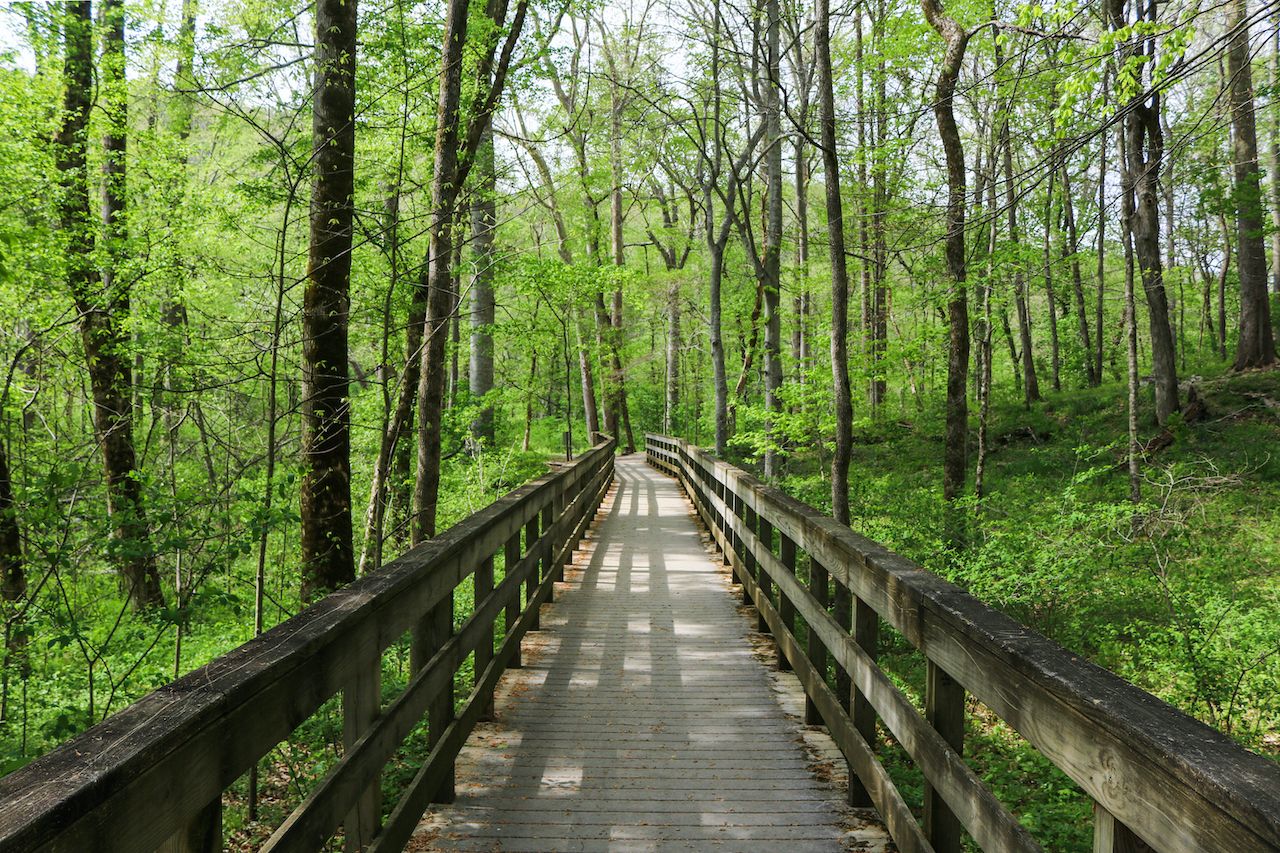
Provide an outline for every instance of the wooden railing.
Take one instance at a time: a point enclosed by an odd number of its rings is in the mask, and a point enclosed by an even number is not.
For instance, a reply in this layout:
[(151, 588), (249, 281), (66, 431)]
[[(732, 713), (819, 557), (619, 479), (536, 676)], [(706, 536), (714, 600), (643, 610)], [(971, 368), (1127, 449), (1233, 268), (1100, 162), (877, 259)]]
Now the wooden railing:
[[(808, 722), (824, 722), (853, 770), (851, 798), (876, 807), (901, 851), (961, 851), (963, 827), (983, 851), (1039, 851), (1040, 846), (962, 759), (966, 691), (1009, 724), (1094, 800), (1094, 851), (1280, 852), (1280, 766), (1238, 746), (1220, 733), (987, 606), (955, 586), (746, 473), (681, 440), (649, 434), (646, 455), (651, 465), (679, 479), (743, 588), (744, 603), (755, 603), (762, 625), (777, 641), (780, 666), (792, 668), (806, 690)], [(882, 621), (899, 631), (928, 660), (923, 714), (877, 665), (877, 636)], [(918, 823), (876, 755), (875, 742), (877, 717), (920, 770), (926, 781), (923, 821)]]
[[(319, 850), (342, 825), (347, 850), (400, 851), (429, 802), (453, 799), (453, 761), (474, 724), (491, 710), (493, 690), (505, 667), (519, 665), (520, 639), (538, 623), (538, 613), (593, 517), (613, 476), (614, 441), (608, 440), (558, 471), (516, 490), (432, 540), (326, 598), (254, 640), (148, 696), (56, 750), (0, 780), (0, 851), (221, 851), (221, 793), (337, 692), (342, 691), (344, 754), (271, 837), (264, 850)], [(381, 827), (378, 783), (382, 769), (425, 713), (429, 722), (429, 753)], [(382, 652), (410, 631), (413, 675), (401, 695), (381, 707)], [(474, 651), (474, 688), (455, 718), (454, 673)], [(474, 611), (454, 632), (454, 589), (474, 575)], [(495, 651), (495, 619), (505, 611), (505, 638)], [(504, 578), (495, 587), (494, 556), (504, 553)]]

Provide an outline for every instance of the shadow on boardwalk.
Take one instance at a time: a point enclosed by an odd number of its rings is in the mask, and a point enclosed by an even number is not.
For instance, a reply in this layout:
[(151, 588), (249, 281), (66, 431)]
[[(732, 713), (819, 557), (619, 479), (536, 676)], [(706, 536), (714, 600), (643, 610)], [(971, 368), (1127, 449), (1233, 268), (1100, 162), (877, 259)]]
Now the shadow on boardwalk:
[(769, 671), (753, 647), (750, 624), (730, 594), (726, 569), (710, 556), (679, 487), (635, 455), (618, 459), (616, 481), (583, 552), (569, 569), (555, 604), (544, 610), (541, 630), (525, 639), (525, 667), (505, 674), (496, 698), (497, 721), (479, 726), (458, 760), (456, 804), (434, 808), (425, 817), (409, 850), (571, 851), (713, 849), (740, 851), (830, 851), (885, 848), (885, 830), (844, 808), (836, 748), (820, 731), (804, 731), (797, 716), (804, 697), (792, 676)]

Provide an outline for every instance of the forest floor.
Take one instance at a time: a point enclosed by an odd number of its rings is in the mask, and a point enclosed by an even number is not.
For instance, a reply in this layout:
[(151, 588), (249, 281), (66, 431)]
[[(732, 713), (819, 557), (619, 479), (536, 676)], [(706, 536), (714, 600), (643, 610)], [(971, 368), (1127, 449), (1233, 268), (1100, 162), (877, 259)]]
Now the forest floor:
[[(939, 475), (943, 447), (941, 412), (920, 411), (907, 418), (863, 419), (857, 426), (850, 488), (852, 527), (962, 585), (976, 596), (1271, 758), (1280, 756), (1280, 528), (1280, 370), (1196, 377), (1181, 387), (1185, 410), (1165, 430), (1142, 418), (1141, 500), (1130, 502), (1127, 463), (1127, 410), (1123, 383), (1053, 393), (1028, 409), (1017, 399), (994, 403), (990, 417), (985, 497), (969, 502), (967, 548), (950, 552), (941, 541), (943, 507)], [(1050, 850), (1089, 850), (1088, 802), (1074, 785), (999, 720), (974, 704), (966, 748), (976, 768)], [(817, 507), (829, 507), (828, 450), (794, 454), (782, 488)], [(886, 658), (896, 680), (917, 702), (922, 697), (923, 659), (890, 631)], [(909, 790), (919, 791), (919, 777), (890, 741), (883, 755)], [(1149, 413), (1151, 388), (1143, 387), (1141, 407)]]

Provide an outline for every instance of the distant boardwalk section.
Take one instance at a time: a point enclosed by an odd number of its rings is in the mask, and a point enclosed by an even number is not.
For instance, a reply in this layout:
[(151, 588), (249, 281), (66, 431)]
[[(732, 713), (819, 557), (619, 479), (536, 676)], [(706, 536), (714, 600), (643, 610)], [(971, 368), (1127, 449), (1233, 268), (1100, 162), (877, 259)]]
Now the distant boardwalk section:
[(458, 761), (457, 802), (429, 813), (410, 850), (591, 851), (615, 850), (838, 851), (845, 848), (838, 792), (815, 776), (801, 741), (799, 723), (782, 711), (769, 674), (748, 643), (749, 623), (737, 612), (724, 568), (708, 556), (679, 485), (633, 456), (616, 461), (617, 488), (605, 503), (593, 543), (558, 602), (546, 612), (524, 669), (509, 672), (499, 688), (496, 723), (479, 727)]

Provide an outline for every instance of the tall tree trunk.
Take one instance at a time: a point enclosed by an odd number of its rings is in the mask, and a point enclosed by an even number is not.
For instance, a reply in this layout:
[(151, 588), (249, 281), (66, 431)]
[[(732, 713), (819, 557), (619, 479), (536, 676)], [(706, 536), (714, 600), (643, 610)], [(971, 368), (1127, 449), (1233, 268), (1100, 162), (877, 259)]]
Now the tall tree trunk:
[(1231, 109), (1234, 132), (1233, 168), (1234, 172), (1234, 197), (1237, 211), (1238, 269), (1240, 284), (1240, 305), (1239, 338), (1233, 369), (1239, 370), (1270, 365), (1276, 362), (1276, 349), (1270, 315), (1264, 235), (1262, 193), (1259, 168), (1246, 0), (1231, 0), (1228, 4), (1227, 26), (1231, 34), (1228, 52)]
[[(1093, 355), (1095, 376), (1100, 384), (1103, 376), (1104, 348), (1104, 309), (1106, 285), (1106, 270), (1105, 261), (1107, 206), (1106, 201), (1107, 150), (1108, 146), (1105, 134), (1099, 137), (1099, 171), (1098, 196), (1096, 294), (1095, 311), (1096, 349)], [(1104, 75), (1103, 92), (1105, 102), (1107, 94), (1107, 76)]]
[(886, 83), (888, 74), (884, 37), (886, 24), (886, 0), (875, 0), (875, 17), (872, 22), (872, 50), (878, 61), (874, 84), (874, 131), (872, 141), (872, 279), (873, 289), (872, 304), (874, 391), (875, 398), (881, 402), (885, 401), (887, 390), (886, 370), (884, 366), (888, 335), (888, 294), (887, 283), (888, 255), (887, 234), (888, 194), (887, 115)]
[(763, 82), (767, 148), (765, 156), (766, 180), (766, 204), (763, 255), (763, 279), (765, 315), (765, 396), (767, 444), (764, 461), (764, 476), (770, 478), (779, 475), (779, 455), (775, 446), (778, 440), (774, 430), (774, 414), (780, 411), (780, 391), (782, 383), (780, 290), (781, 286), (781, 248), (783, 221), (782, 175), (782, 136), (780, 90), (780, 64), (781, 56), (780, 35), (781, 13), (779, 0), (765, 0), (766, 30), (766, 63), (768, 79)]
[[(950, 283), (948, 299), (949, 338), (943, 473), (943, 496), (950, 506), (963, 494), (967, 471), (967, 431), (968, 425), (967, 380), (969, 368), (969, 325), (967, 295), (965, 243), (966, 168), (960, 134), (954, 115), (954, 94), (969, 36), (943, 9), (938, 0), (922, 0), (925, 17), (946, 43), (944, 58), (936, 81), (933, 109), (946, 160), (948, 173), (948, 202), (946, 212), (946, 257)], [(958, 513), (949, 509), (946, 536), (952, 547), (963, 547), (964, 537)]]
[(316, 69), (313, 117), (314, 185), (311, 207), (308, 276), (303, 303), (303, 414), (301, 512), (302, 599), (311, 600), (354, 579), (350, 482), (350, 423), (348, 330), (354, 198), (356, 13), (355, 0), (318, 0), (316, 8)]
[(460, 114), (463, 56), (467, 40), (469, 0), (449, 0), (446, 11), (438, 88), (437, 123), (431, 193), (428, 260), (424, 272), (427, 304), (418, 393), (418, 463), (414, 486), (411, 540), (414, 545), (435, 536), (441, 461), (442, 416), (446, 375), (445, 349), (447, 325), (454, 306), (450, 290), (457, 200), (503, 87), (516, 41), (522, 31), (528, 0), (519, 0), (495, 69), (493, 59), (506, 14), (507, 2), (496, 0), (485, 9), (493, 24), (493, 39), (477, 60), (478, 93), (470, 119), (463, 128)]
[[(26, 679), (29, 671), (26, 633), (17, 629), (23, 613), (22, 603), (27, 591), (27, 583), (20, 531), (6, 448), (0, 442), (0, 598), (4, 603), (4, 609), (0, 614), (4, 624), (6, 654), (4, 664), (4, 705), (7, 705), (9, 666), (16, 665), (21, 678)], [(5, 718), (7, 708), (0, 708), (0, 720)]]
[(721, 293), (722, 289), (725, 248), (725, 242), (716, 240), (712, 230), (707, 228), (707, 239), (709, 246), (709, 333), (712, 361), (715, 429), (714, 441), (716, 456), (723, 457), (727, 449), (728, 433), (728, 390), (722, 327), (723, 322)]
[(832, 516), (837, 522), (847, 525), (850, 521), (848, 477), (852, 451), (852, 407), (847, 345), (848, 333), (848, 296), (849, 288), (837, 146), (833, 72), (830, 48), (830, 0), (818, 0), (815, 39), (821, 130), (821, 139), (832, 289), (832, 324), (830, 353), (833, 376), (836, 431), (831, 473)]
[(1270, 69), (1270, 83), (1272, 91), (1269, 110), (1270, 126), (1270, 179), (1269, 183), (1273, 231), (1271, 239), (1272, 247), (1271, 268), (1272, 292), (1280, 295), (1280, 93), (1280, 61), (1280, 6), (1273, 13), (1271, 38)]
[(674, 434), (676, 414), (679, 403), (679, 378), (681, 333), (680, 320), (680, 291), (678, 281), (673, 277), (667, 296), (667, 318), (668, 322), (665, 373), (665, 400), (663, 422), (663, 431), (669, 435)]
[(1233, 255), (1233, 244), (1230, 226), (1226, 214), (1220, 213), (1219, 220), (1223, 249), (1223, 259), (1217, 281), (1217, 345), (1219, 358), (1225, 361), (1227, 357), (1227, 328), (1226, 295), (1228, 278)]
[[(1018, 324), (1023, 374), (1025, 378), (1024, 391), (1024, 403), (1028, 408), (1041, 398), (1033, 355), (1031, 317), (1028, 303), (1026, 278), (1020, 261), (1014, 264), (1013, 291)], [(1006, 102), (1003, 107), (999, 128), (1005, 189), (1005, 206), (1009, 234), (1008, 238), (1015, 251), (1020, 248), (1020, 236), (1017, 217), (1017, 194), (1012, 161), (1012, 149), (1010, 127), (1013, 104)], [(995, 46), (996, 67), (1001, 67), (1003, 63), (1003, 53), (998, 40)]]
[[(1127, 416), (1128, 437), (1127, 456), (1131, 501), (1137, 503), (1142, 495), (1139, 466), (1138, 411), (1139, 376), (1138, 369), (1138, 337), (1136, 317), (1135, 270), (1134, 245), (1132, 230), (1135, 210), (1125, 127), (1117, 127), (1118, 157), (1122, 191), (1121, 225), (1124, 256), (1124, 325), (1126, 342)], [(1105, 181), (1105, 174), (1100, 178)]]
[[(65, 43), (65, 93), (63, 122), (57, 138), (59, 174), (62, 187), (59, 209), (62, 231), (66, 235), (67, 277), (76, 306), (93, 397), (95, 434), (102, 451), (112, 538), (111, 554), (131, 605), (137, 609), (164, 605), (163, 596), (146, 518), (132, 432), (132, 371), (127, 352), (129, 302), (127, 290), (110, 269), (111, 284), (94, 269), (94, 242), (87, 167), (88, 119), (93, 91), (92, 19), (89, 1), (69, 2), (63, 24)], [(108, 216), (106, 238), (114, 244), (107, 253), (113, 264), (120, 256), (123, 222), (124, 115), (113, 112), (123, 108), (123, 102), (111, 103), (113, 132), (108, 134), (107, 174), (104, 210)], [(123, 97), (123, 6), (115, 2), (103, 12), (106, 23), (104, 51), (104, 89), (112, 89), (108, 103)], [(105, 79), (118, 73), (119, 79)]]
[[(494, 384), (494, 347), (492, 329), (495, 318), (494, 270), (495, 256), (494, 251), (496, 216), (496, 176), (493, 134), (488, 130), (477, 152), (477, 185), (471, 208), (471, 223), (474, 272), (471, 281), (471, 293), (469, 390), (473, 399), (480, 400), (492, 391)], [(471, 434), (475, 440), (489, 446), (494, 442), (494, 408), (490, 402), (481, 407), (471, 425)]]
[(577, 346), (582, 387), (585, 423), (588, 441), (593, 441), (596, 434), (600, 431), (600, 427), (591, 356), (582, 333), (582, 327), (581, 320), (575, 316), (573, 320), (577, 337)]
[[(1043, 247), (1043, 265), (1045, 290), (1048, 306), (1048, 315), (1050, 331), (1051, 355), (1051, 373), (1052, 387), (1055, 392), (1061, 390), (1060, 371), (1060, 342), (1057, 325), (1058, 305), (1054, 288), (1052, 261), (1052, 234), (1054, 219), (1054, 211), (1053, 207), (1056, 171), (1051, 169), (1048, 183), (1045, 201)], [(1056, 155), (1050, 154), (1051, 162)]]
[(1073, 203), (1069, 171), (1064, 157), (1061, 170), (1064, 225), (1067, 239), (1066, 250), (1069, 256), (1075, 308), (1082, 350), (1086, 379), (1090, 387), (1097, 387), (1101, 378), (1094, 372), (1093, 349), (1084, 294), (1082, 273), (1079, 255), (1079, 241)]
[[(1125, 122), (1127, 163), (1121, 174), (1128, 179), (1124, 191), (1134, 193), (1135, 200), (1131, 231), (1134, 248), (1148, 307), (1157, 421), (1163, 426), (1179, 407), (1175, 356), (1167, 296), (1164, 284), (1159, 234), (1159, 178), (1164, 149), (1163, 134), (1160, 125), (1161, 94), (1157, 91), (1148, 96), (1141, 94), (1131, 100)], [(1122, 29), (1126, 24), (1123, 0), (1108, 0), (1108, 9), (1113, 29)], [(1141, 45), (1126, 45), (1126, 51), (1142, 50)], [(1139, 20), (1142, 21), (1142, 7), (1139, 3)]]

